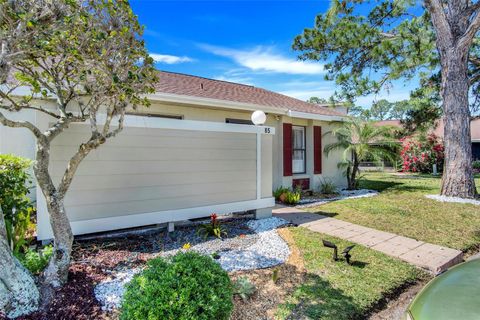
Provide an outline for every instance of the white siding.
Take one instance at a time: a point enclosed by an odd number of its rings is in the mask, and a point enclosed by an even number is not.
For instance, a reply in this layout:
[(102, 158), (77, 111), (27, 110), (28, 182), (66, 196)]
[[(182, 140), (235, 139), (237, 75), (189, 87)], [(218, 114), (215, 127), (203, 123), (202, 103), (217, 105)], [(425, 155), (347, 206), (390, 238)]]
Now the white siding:
[[(143, 128), (125, 128), (118, 136), (91, 152), (80, 165), (65, 200), (66, 209), (75, 234), (105, 230), (94, 224), (98, 221), (108, 225), (108, 219), (132, 221), (134, 216), (145, 216), (157, 212), (159, 217), (148, 220), (158, 223), (169, 221), (180, 220), (186, 217), (194, 217), (196, 208), (214, 207), (225, 204), (249, 203), (257, 200), (256, 191), (256, 134)], [(50, 170), (55, 184), (59, 182), (69, 160), (80, 143), (88, 138), (88, 127), (84, 125), (74, 125), (52, 142)], [(272, 136), (262, 134), (262, 151), (261, 155), (262, 169), (262, 199), (271, 198), (272, 188)], [(39, 224), (39, 239), (47, 238), (50, 232), (47, 224)], [(46, 213), (40, 202), (39, 217), (46, 217)], [(173, 217), (169, 212), (182, 212), (181, 216)], [(184, 209), (192, 208), (192, 212), (186, 214)], [(161, 218), (162, 212), (168, 213)]]

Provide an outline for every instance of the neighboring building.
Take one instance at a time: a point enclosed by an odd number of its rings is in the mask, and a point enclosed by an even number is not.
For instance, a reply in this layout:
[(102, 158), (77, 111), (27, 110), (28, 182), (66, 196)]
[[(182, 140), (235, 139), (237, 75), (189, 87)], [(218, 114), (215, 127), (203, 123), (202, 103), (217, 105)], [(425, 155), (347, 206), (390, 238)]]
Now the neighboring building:
[[(473, 119), (470, 124), (471, 128), (472, 153), (472, 156), (474, 160), (480, 159), (480, 117), (477, 117)], [(443, 120), (439, 120), (435, 128), (432, 132), (437, 136), (443, 139), (444, 133), (444, 125)], [(400, 120), (384, 120), (382, 121), (377, 121), (376, 124), (380, 126), (383, 125), (388, 125), (396, 127), (401, 127)]]
[[(327, 107), (312, 104), (256, 87), (176, 73), (160, 72), (155, 94), (150, 95), (151, 107), (129, 111), (122, 133), (93, 152), (82, 162), (66, 199), (66, 207), (75, 234), (88, 233), (197, 218), (215, 212), (219, 214), (257, 209), (261, 216), (268, 216), (274, 203), (271, 191), (280, 186), (291, 187), (298, 185), (311, 189), (317, 188), (322, 178), (328, 178), (341, 187), (345, 185), (345, 178), (337, 166), (343, 152), (335, 152), (325, 157), (323, 147), (335, 138), (323, 135), (344, 120), (344, 115)], [(58, 182), (68, 160), (88, 130), (85, 123), (73, 126), (53, 141), (51, 157), (51, 170), (54, 180)], [(12, 152), (34, 159), (34, 139), (27, 131), (0, 127), (0, 153)], [(51, 235), (44, 197), (37, 189), (39, 239), (48, 239)], [(255, 110), (263, 110), (268, 116), (264, 127), (251, 126), (250, 115)], [(32, 115), (31, 121), (47, 129), (49, 120), (43, 115)]]

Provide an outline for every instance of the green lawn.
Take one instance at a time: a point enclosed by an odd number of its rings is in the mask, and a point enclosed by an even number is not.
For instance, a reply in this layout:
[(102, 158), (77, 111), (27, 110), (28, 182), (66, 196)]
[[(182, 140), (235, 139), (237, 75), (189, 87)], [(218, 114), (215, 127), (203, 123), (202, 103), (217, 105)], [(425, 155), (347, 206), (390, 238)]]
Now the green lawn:
[[(424, 197), (425, 194), (438, 194), (440, 186), (440, 177), (435, 177), (424, 175), (415, 175), (407, 177), (394, 176), (388, 173), (367, 173), (361, 183), (359, 187), (378, 190), (382, 193), (376, 197), (337, 201), (307, 210), (380, 230), (391, 232), (416, 239), (465, 251), (472, 251), (480, 245), (480, 207), (470, 204), (441, 203)], [(480, 177), (476, 177), (477, 189), (480, 184)]]
[(279, 308), (278, 317), (282, 319), (330, 319), (334, 320), (362, 318), (367, 314), (386, 297), (393, 294), (403, 287), (414, 282), (421, 277), (426, 277), (425, 273), (408, 264), (371, 249), (358, 245), (351, 251), (353, 258), (353, 265), (347, 265), (344, 261), (332, 262), (332, 250), (323, 247), (321, 239), (327, 239), (337, 244), (341, 250), (352, 243), (314, 232), (304, 228), (290, 228), (296, 244), (303, 256), (308, 274), (306, 282), (300, 284), (292, 296)]

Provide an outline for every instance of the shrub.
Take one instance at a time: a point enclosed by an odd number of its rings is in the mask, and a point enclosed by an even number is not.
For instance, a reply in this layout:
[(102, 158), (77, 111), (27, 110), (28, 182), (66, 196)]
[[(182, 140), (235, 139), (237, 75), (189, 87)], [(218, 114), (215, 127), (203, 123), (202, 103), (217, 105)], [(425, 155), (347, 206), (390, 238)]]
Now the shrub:
[(23, 265), (33, 274), (39, 274), (44, 270), (48, 263), (53, 251), (53, 247), (50, 245), (38, 250), (28, 248), (25, 253), (17, 253), (16, 256)]
[(476, 160), (474, 161), (473, 161), (472, 165), (473, 169), (475, 169), (480, 170), (480, 160)]
[(437, 136), (431, 134), (427, 137), (419, 137), (402, 139), (402, 148), (401, 152), (402, 164), (402, 171), (407, 172), (412, 172), (431, 173), (433, 170), (433, 164), (436, 164), (439, 171), (442, 170), (444, 158), (444, 146)]
[(28, 232), (33, 226), (30, 219), (31, 214), (34, 210), (31, 205), (31, 201), (27, 196), (31, 182), (31, 178), (27, 171), (31, 164), (30, 160), (10, 155), (0, 155), (0, 206), (5, 218), (5, 222), (7, 231), (7, 238), (14, 253), (18, 253), (25, 249), (26, 245), (28, 244), (27, 237)]
[(285, 204), (294, 205), (298, 203), (300, 201), (301, 197), (301, 192), (299, 191), (287, 191), (285, 194), (284, 201), (283, 201)]
[(234, 289), (234, 294), (235, 294), (241, 297), (244, 302), (247, 302), (250, 297), (255, 293), (256, 289), (255, 285), (251, 282), (249, 280), (247, 277), (243, 276), (244, 277), (239, 277), (234, 283), (233, 285)]
[(205, 238), (209, 236), (214, 236), (218, 238), (222, 238), (223, 235), (227, 236), (227, 233), (221, 225), (217, 218), (217, 216), (215, 213), (210, 216), (211, 219), (209, 224), (204, 224), (199, 226), (198, 233), (202, 234), (206, 237)]
[(209, 257), (190, 252), (178, 254), (169, 259), (157, 258), (149, 261), (147, 269), (135, 277), (127, 286), (122, 305), (121, 320), (128, 320), (147, 319), (151, 320), (162, 319), (188, 320), (193, 319), (205, 320), (216, 319), (229, 319), (233, 306), (232, 299), (233, 293), (231, 281), (227, 273)]
[(276, 201), (281, 201), (281, 196), (290, 191), (289, 190), (289, 189), (285, 187), (281, 186), (274, 190), (273, 195), (274, 196)]
[(329, 195), (332, 194), (337, 194), (337, 188), (335, 184), (330, 180), (325, 178), (320, 180), (320, 188), (319, 186), (320, 193)]

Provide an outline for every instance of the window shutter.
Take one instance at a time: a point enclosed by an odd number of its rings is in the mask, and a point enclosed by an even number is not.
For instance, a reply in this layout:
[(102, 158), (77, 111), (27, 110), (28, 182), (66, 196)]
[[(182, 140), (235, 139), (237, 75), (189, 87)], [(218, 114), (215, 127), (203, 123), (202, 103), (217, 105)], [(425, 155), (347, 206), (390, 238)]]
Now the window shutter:
[(322, 172), (322, 158), (323, 154), (322, 145), (322, 130), (321, 126), (314, 126), (314, 130), (313, 131), (314, 135), (313, 139), (314, 149), (314, 174), (321, 174)]
[(288, 123), (284, 123), (283, 126), (283, 175), (286, 176), (292, 176), (292, 124)]

